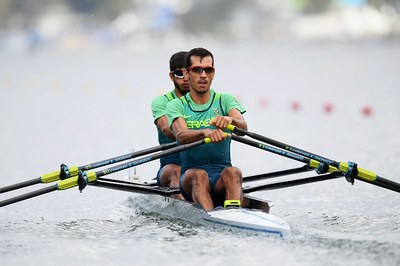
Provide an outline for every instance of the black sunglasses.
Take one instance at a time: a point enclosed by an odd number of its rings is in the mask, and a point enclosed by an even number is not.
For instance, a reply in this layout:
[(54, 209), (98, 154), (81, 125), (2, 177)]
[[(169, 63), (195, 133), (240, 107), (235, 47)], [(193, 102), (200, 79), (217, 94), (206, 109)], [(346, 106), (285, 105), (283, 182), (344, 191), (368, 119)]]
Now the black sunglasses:
[(215, 72), (215, 68), (213, 67), (205, 67), (195, 66), (191, 66), (193, 67), (189, 67), (188, 70), (198, 74), (200, 74), (204, 71), (207, 74), (211, 74)]
[(180, 79), (184, 78), (184, 75), (183, 70), (177, 70), (170, 72), (177, 78), (182, 78)]

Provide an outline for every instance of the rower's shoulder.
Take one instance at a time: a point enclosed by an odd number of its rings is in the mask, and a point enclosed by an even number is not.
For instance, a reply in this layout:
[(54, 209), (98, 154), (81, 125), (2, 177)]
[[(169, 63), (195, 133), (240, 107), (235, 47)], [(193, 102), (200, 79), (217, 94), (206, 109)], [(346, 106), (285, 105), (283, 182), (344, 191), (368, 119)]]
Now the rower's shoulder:
[(173, 97), (171, 93), (172, 92), (167, 92), (169, 93), (162, 94), (157, 96), (153, 98), (151, 104), (154, 108), (157, 107), (164, 107), (168, 104), (167, 103), (175, 99), (177, 97)]
[(226, 102), (239, 102), (237, 96), (235, 94), (227, 92), (222, 92), (224, 93), (216, 93), (216, 97), (214, 98), (219, 99), (221, 99), (221, 101)]
[(185, 96), (180, 96), (182, 97), (177, 97), (168, 102), (167, 106), (168, 105), (182, 105), (187, 104), (187, 100)]
[(182, 108), (183, 108), (183, 100), (181, 99), (182, 97), (184, 98), (183, 96), (180, 98), (176, 98), (170, 101), (166, 104), (166, 107), (167, 113), (172, 111), (178, 110)]

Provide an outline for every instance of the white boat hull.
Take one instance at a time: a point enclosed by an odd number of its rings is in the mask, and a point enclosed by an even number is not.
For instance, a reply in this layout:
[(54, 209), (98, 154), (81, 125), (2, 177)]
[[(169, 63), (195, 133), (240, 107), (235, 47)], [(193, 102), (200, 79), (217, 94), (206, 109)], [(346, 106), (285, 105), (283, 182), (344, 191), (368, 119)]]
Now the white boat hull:
[(243, 208), (234, 208), (218, 209), (207, 212), (197, 205), (186, 201), (175, 199), (170, 197), (152, 194), (142, 195), (134, 198), (134, 205), (142, 211), (158, 213), (159, 214), (182, 219), (197, 224), (216, 227), (231, 230), (237, 230), (250, 233), (275, 235), (282, 237), (290, 235), (290, 227), (287, 222), (278, 217), (259, 210)]

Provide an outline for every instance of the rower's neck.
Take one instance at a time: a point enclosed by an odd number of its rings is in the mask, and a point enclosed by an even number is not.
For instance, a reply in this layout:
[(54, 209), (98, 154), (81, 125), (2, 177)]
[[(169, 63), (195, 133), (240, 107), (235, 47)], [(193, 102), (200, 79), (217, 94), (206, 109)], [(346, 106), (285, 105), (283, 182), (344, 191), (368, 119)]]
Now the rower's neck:
[(205, 104), (209, 101), (211, 93), (209, 89), (206, 93), (202, 94), (195, 93), (191, 91), (190, 94), (191, 99), (192, 97), (193, 102), (199, 105), (204, 104)]
[(178, 93), (180, 92), (176, 89), (175, 88), (175, 93), (178, 99), (179, 98), (181, 97), (185, 94)]

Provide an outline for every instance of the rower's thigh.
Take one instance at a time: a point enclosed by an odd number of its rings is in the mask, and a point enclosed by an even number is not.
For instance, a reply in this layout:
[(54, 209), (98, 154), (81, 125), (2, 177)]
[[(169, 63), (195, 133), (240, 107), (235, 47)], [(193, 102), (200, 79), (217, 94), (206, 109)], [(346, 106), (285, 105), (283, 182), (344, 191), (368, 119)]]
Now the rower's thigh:
[(171, 180), (178, 180), (179, 182), (180, 171), (181, 167), (178, 165), (173, 164), (169, 164), (164, 166), (161, 173), (159, 178), (160, 180), (160, 185), (164, 187), (166, 187), (170, 186)]
[(215, 193), (224, 193), (227, 186), (231, 184), (235, 184), (243, 182), (242, 181), (242, 173), (240, 169), (232, 166), (233, 167), (227, 167), (221, 172), (220, 177), (216, 183), (214, 190)]
[(210, 184), (207, 173), (205, 170), (201, 169), (190, 169), (186, 171), (185, 172), (182, 179), (182, 187), (184, 191), (190, 195), (192, 192), (193, 186), (195, 186), (199, 187), (203, 189), (210, 189)]

